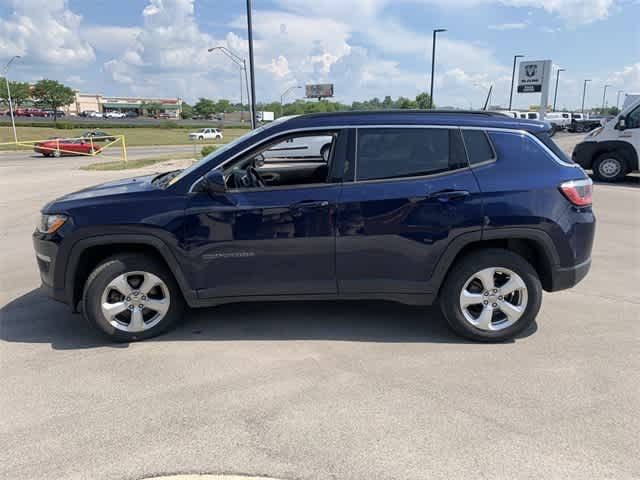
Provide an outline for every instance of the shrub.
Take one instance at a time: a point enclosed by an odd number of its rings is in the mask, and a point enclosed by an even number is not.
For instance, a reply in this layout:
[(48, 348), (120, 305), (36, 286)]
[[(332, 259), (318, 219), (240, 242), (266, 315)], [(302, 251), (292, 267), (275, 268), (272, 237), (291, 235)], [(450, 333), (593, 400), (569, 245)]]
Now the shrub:
[(56, 123), (55, 124), (55, 128), (58, 129), (66, 130), (70, 130), (74, 128), (74, 125), (68, 122), (58, 122)]
[(201, 148), (201, 156), (204, 157), (205, 157), (217, 149), (217, 146), (213, 145), (207, 145)]

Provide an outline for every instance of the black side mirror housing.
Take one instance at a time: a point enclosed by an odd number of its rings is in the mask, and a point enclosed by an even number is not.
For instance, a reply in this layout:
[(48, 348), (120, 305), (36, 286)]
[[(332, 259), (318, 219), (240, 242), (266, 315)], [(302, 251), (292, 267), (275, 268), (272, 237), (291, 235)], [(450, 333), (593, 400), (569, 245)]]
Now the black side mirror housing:
[(223, 173), (220, 170), (214, 169), (205, 174), (202, 179), (199, 183), (198, 187), (198, 191), (206, 192), (212, 195), (221, 195), (225, 194), (227, 190), (225, 181)]

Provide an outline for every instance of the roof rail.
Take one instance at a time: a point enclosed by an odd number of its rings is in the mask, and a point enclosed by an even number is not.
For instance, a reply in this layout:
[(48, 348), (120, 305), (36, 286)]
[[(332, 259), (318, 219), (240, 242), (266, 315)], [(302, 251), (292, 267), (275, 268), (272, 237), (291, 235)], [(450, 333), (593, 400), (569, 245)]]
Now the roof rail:
[(438, 114), (463, 115), (474, 115), (490, 117), (510, 117), (500, 112), (473, 110), (449, 110), (439, 109), (427, 110), (405, 109), (380, 109), (378, 110), (359, 110), (349, 111), (327, 112), (320, 112), (305, 114), (306, 117), (312, 116), (337, 115), (376, 115), (388, 113), (397, 114), (405, 114), (428, 115)]

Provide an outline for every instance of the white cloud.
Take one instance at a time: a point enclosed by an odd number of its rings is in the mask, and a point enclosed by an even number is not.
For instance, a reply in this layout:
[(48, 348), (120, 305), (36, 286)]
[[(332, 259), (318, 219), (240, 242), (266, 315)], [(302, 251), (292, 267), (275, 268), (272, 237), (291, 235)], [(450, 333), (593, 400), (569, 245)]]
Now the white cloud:
[(622, 89), (627, 93), (640, 93), (640, 62), (624, 67), (622, 71), (615, 72), (607, 79), (607, 83), (611, 84)]
[(524, 29), (528, 26), (527, 25), (526, 23), (505, 23), (501, 24), (490, 25), (487, 27), (491, 30), (497, 30), (501, 31), (510, 30), (517, 30)]
[(112, 55), (116, 55), (126, 50), (132, 46), (141, 30), (136, 27), (104, 26), (93, 25), (89, 26), (85, 26), (80, 33), (81, 37), (91, 45), (96, 51), (100, 51)]
[(23, 63), (53, 65), (76, 65), (82, 62), (92, 62), (95, 58), (93, 48), (81, 37), (80, 33), (81, 16), (74, 13), (69, 9), (66, 0), (10, 0), (8, 3), (13, 13), (6, 19), (0, 19), (0, 57), (10, 57), (14, 55), (21, 55)]

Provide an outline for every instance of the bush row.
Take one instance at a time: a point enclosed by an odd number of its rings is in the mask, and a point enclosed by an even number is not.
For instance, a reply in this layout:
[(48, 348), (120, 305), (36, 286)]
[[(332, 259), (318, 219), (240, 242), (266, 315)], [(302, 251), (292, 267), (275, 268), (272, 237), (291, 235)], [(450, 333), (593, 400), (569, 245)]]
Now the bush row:
[[(16, 127), (42, 127), (62, 129), (98, 129), (121, 128), (145, 128), (168, 129), (181, 129), (190, 130), (202, 128), (222, 128), (226, 129), (245, 128), (249, 126), (241, 125), (221, 125), (212, 123), (194, 124), (184, 124), (173, 121), (165, 121), (157, 123), (127, 123), (105, 122), (95, 121), (97, 122), (76, 122), (63, 120), (58, 122), (50, 121), (23, 121), (17, 120)], [(0, 121), (0, 126), (11, 126), (11, 121)]]

